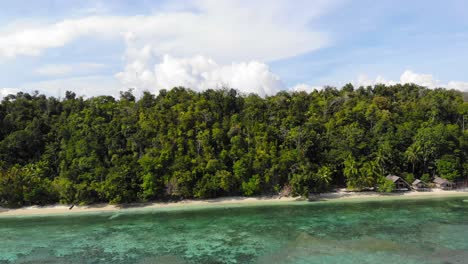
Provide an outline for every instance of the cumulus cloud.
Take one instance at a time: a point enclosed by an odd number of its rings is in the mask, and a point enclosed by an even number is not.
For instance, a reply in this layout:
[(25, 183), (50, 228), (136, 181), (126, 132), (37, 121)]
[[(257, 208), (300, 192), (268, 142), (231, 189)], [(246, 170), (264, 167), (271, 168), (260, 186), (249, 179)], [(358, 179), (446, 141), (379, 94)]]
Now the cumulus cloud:
[(468, 82), (466, 82), (452, 81), (448, 83), (446, 87), (450, 89), (455, 89), (463, 91), (468, 91)]
[(439, 86), (440, 86), (439, 81), (435, 80), (431, 74), (423, 74), (415, 73), (409, 70), (407, 70), (401, 75), (400, 79), (400, 83), (412, 83), (416, 84), (430, 88), (435, 88)]
[(468, 82), (452, 81), (445, 84), (440, 81), (436, 79), (430, 74), (420, 73), (416, 73), (410, 70), (405, 70), (401, 75), (399, 81), (387, 80), (381, 76), (377, 76), (377, 79), (371, 79), (364, 75), (360, 75), (354, 83), (357, 86), (371, 86), (377, 84), (394, 85), (398, 83), (404, 84), (408, 83), (412, 83), (432, 89), (439, 87), (442, 87), (450, 89), (455, 89), (463, 91), (468, 91)]
[(300, 83), (290, 88), (289, 90), (295, 92), (299, 92), (303, 91), (309, 93), (314, 91), (315, 90), (320, 90), (324, 87), (320, 86), (313, 86), (308, 84), (302, 83)]
[[(49, 49), (63, 47), (79, 39), (94, 39), (119, 40), (125, 42), (124, 69), (115, 75), (116, 79), (98, 80), (98, 85), (89, 84), (90, 79), (78, 78), (68, 78), (83, 70), (84, 65), (45, 65), (35, 70), (39, 76), (62, 78), (52, 81), (44, 81), (18, 85), (21, 88), (41, 89), (54, 96), (58, 89), (74, 89), (89, 96), (107, 93), (114, 95), (120, 90), (134, 88), (138, 91), (147, 90), (155, 92), (163, 88), (169, 89), (175, 86), (185, 86), (198, 91), (223, 86), (233, 87), (245, 93), (253, 92), (262, 95), (273, 94), (285, 88), (283, 84), (264, 62), (285, 58), (314, 50), (327, 45), (330, 39), (327, 34), (313, 29), (313, 20), (329, 12), (340, 1), (314, 0), (299, 0), (292, 3), (288, 0), (266, 1), (234, 1), (193, 0), (181, 2), (173, 1), (164, 5), (155, 12), (147, 15), (123, 16), (104, 15), (100, 12), (83, 17), (68, 19), (47, 23), (22, 24), (18, 21), (0, 28), (0, 60), (22, 56), (39, 56)], [(104, 87), (114, 84), (114, 90), (98, 87), (102, 82)], [(201, 53), (205, 56), (193, 56)]]
[(10, 94), (15, 94), (21, 91), (20, 89), (14, 88), (0, 88), (0, 100), (1, 100), (5, 97)]
[(375, 80), (370, 79), (367, 75), (360, 75), (354, 83), (357, 86), (372, 86), (376, 84), (380, 84), (393, 85), (397, 83), (399, 83), (398, 82), (390, 80), (387, 80), (381, 76), (377, 76)]
[(82, 77), (72, 77), (41, 81), (31, 82), (23, 84), (14, 90), (30, 92), (36, 90), (49, 96), (59, 97), (63, 97), (66, 91), (74, 91), (77, 95), (89, 97), (103, 95), (110, 95), (115, 97), (119, 97), (119, 83), (114, 79), (107, 76), (86, 76)]
[(204, 54), (224, 62), (253, 60), (268, 61), (293, 56), (325, 46), (329, 39), (324, 33), (312, 30), (310, 26), (311, 19), (320, 16), (333, 6), (329, 1), (302, 1), (292, 4), (285, 0), (271, 1), (223, 1), (205, 0), (203, 1), (191, 1), (185, 4), (193, 7), (189, 10), (164, 9), (151, 15), (129, 16), (92, 16), (74, 19), (68, 19), (49, 24), (29, 25), (10, 25), (0, 29), (0, 58), (13, 58), (20, 55), (37, 56), (43, 53), (46, 49), (62, 47), (80, 38), (100, 38), (115, 39), (132, 34), (135, 42), (142, 47), (148, 44), (152, 45), (159, 55), (168, 54), (179, 57), (188, 57), (194, 54)]
[(154, 59), (152, 56), (151, 48), (147, 46), (138, 53), (132, 53), (133, 59), (128, 62), (123, 71), (116, 74), (116, 78), (121, 82), (123, 87), (134, 88), (139, 92), (143, 90), (148, 90), (155, 93), (161, 89), (170, 89), (177, 86), (182, 86), (193, 89), (198, 91), (225, 86), (237, 89), (242, 92), (247, 93), (256, 93), (262, 96), (273, 94), (283, 89), (284, 86), (280, 79), (270, 71), (268, 65), (257, 61), (253, 61), (227, 64), (219, 64), (212, 59), (200, 55), (186, 58), (178, 58), (168, 55), (164, 55), (161, 61), (157, 63), (153, 63)]

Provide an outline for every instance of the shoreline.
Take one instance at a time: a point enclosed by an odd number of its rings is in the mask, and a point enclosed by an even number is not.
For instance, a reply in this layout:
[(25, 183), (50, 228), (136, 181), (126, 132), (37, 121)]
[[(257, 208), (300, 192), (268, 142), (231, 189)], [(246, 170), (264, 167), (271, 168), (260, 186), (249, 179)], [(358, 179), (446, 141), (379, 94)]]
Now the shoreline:
[(468, 197), (468, 190), (448, 190), (446, 191), (436, 189), (424, 192), (411, 191), (394, 193), (360, 192), (348, 192), (341, 190), (334, 192), (310, 195), (308, 199), (297, 197), (264, 196), (258, 197), (228, 197), (200, 200), (184, 200), (176, 202), (163, 202), (141, 203), (119, 205), (103, 204), (98, 204), (82, 206), (74, 206), (72, 210), (69, 210), (70, 205), (29, 206), (16, 209), (9, 209), (0, 207), (0, 217), (15, 216), (43, 216), (72, 215), (82, 213), (126, 212), (131, 211), (156, 210), (161, 209), (165, 210), (175, 209), (217, 208), (221, 206), (238, 207), (236, 206), (268, 205), (294, 203), (309, 203), (340, 201), (373, 201), (424, 198), (424, 199), (433, 198)]

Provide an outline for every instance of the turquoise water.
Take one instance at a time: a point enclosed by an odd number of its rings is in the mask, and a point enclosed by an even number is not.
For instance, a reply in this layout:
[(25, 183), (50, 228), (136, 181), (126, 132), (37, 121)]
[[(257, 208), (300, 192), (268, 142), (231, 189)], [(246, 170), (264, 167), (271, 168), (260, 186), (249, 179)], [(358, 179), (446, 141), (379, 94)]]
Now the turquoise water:
[(0, 218), (0, 263), (468, 263), (468, 198), (451, 198), (446, 199), (363, 202), (316, 202), (265, 206), (168, 211), (157, 211), (105, 213), (82, 215), (46, 217), (16, 217)]

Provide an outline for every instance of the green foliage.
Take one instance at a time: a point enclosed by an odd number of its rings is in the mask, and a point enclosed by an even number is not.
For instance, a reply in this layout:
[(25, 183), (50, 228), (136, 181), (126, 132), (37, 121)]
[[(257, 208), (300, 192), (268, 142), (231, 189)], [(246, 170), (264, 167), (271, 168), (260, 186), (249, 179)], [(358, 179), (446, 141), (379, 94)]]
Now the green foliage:
[(445, 155), (435, 161), (436, 165), (437, 171), (441, 177), (449, 180), (453, 180), (459, 177), (460, 175), (459, 169), (460, 170), (459, 160), (456, 156), (452, 155)]
[(359, 168), (358, 170), (359, 165), (350, 154), (347, 159), (344, 162), (344, 167), (343, 174), (345, 175), (347, 187), (350, 189), (356, 189), (361, 187), (359, 183)]
[(242, 182), (242, 188), (243, 194), (247, 196), (251, 196), (260, 192), (261, 182), (260, 176), (258, 174), (254, 174), (249, 180), (245, 182)]
[(45, 169), (42, 167), (45, 165), (40, 162), (35, 164), (29, 164), (23, 167), (16, 165), (7, 170), (0, 171), (0, 205), (10, 207), (17, 207), (27, 205), (42, 205), (57, 202), (58, 200), (58, 194), (51, 181), (44, 175)]
[(306, 196), (311, 192), (321, 192), (326, 191), (329, 187), (332, 177), (333, 173), (331, 169), (327, 166), (323, 166), (319, 168), (315, 173), (309, 164), (309, 166), (306, 165), (300, 168), (296, 174), (295, 172), (289, 182), (292, 188), (292, 192), (297, 195)]
[(407, 183), (412, 184), (414, 182), (415, 178), (413, 174), (411, 173), (404, 173), (403, 176), (403, 178)]
[(232, 89), (208, 90), (199, 93), (180, 87), (161, 91), (156, 95), (146, 92), (138, 99), (130, 91), (122, 92), (119, 99), (108, 96), (101, 96), (85, 99), (69, 91), (63, 100), (38, 94), (19, 93), (5, 97), (0, 104), (0, 205), (12, 207), (40, 204), (60, 203), (91, 203), (102, 202), (123, 203), (171, 198), (202, 198), (235, 195), (256, 195), (277, 193), (284, 189), (298, 195), (327, 191), (333, 186), (346, 186), (351, 189), (363, 189), (377, 187), (387, 190), (389, 186), (381, 178), (390, 172), (402, 175), (405, 171), (407, 181), (417, 178), (430, 182), (425, 175), (438, 175), (453, 180), (468, 176), (468, 132), (463, 130), (468, 108), (459, 92), (441, 89), (431, 90), (411, 84), (389, 86), (357, 87), (348, 84), (340, 90), (330, 87), (310, 93), (300, 92), (283, 92), (264, 98), (253, 94), (243, 95)]
[(2, 206), (13, 207), (19, 207), (25, 204), (24, 200), (23, 183), (23, 178), (21, 174), (21, 168), (18, 166), (14, 166), (8, 170), (0, 172), (0, 203)]
[(380, 175), (381, 170), (378, 163), (374, 161), (364, 162), (356, 162), (351, 156), (347, 156), (349, 157), (343, 162), (345, 167), (343, 171), (347, 181), (346, 181), (348, 189), (356, 190), (360, 190), (374, 187), (376, 183), (376, 180)]
[(426, 173), (422, 175), (420, 179), (422, 181), (428, 184), (429, 183), (431, 183), (431, 176), (427, 173)]
[(54, 179), (53, 183), (54, 189), (58, 190), (59, 198), (60, 203), (63, 203), (68, 204), (77, 202), (76, 195), (76, 188), (71, 180), (68, 179), (63, 177), (58, 177)]
[(318, 169), (318, 170), (314, 175), (314, 180), (315, 186), (313, 187), (313, 191), (316, 192), (321, 192), (325, 191), (329, 188), (334, 172), (329, 166), (323, 166)]
[(389, 193), (393, 191), (395, 187), (395, 186), (392, 181), (387, 179), (384, 177), (380, 177), (378, 180), (377, 191), (380, 192)]
[(310, 189), (310, 185), (312, 185), (313, 175), (309, 172), (307, 173), (294, 173), (291, 178), (290, 182), (292, 189), (293, 194), (298, 195), (304, 196), (308, 196), (309, 192), (311, 191)]

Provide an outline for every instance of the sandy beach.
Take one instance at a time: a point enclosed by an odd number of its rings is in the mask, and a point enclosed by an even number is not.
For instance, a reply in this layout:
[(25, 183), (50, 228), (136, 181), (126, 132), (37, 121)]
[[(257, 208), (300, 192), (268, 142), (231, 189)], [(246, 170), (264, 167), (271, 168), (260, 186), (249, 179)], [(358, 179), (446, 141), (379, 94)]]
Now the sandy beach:
[(353, 200), (357, 199), (368, 200), (379, 199), (377, 200), (388, 199), (395, 199), (418, 198), (432, 198), (455, 197), (459, 197), (468, 196), (468, 189), (448, 190), (435, 189), (431, 189), (428, 191), (408, 191), (402, 192), (382, 193), (369, 191), (367, 192), (355, 192), (347, 191), (344, 189), (340, 189), (340, 191), (311, 195), (308, 200), (330, 201), (331, 200)]
[(14, 209), (9, 209), (0, 207), (0, 217), (5, 216), (59, 215), (92, 212), (115, 212), (124, 210), (159, 209), (172, 209), (183, 208), (220, 206), (265, 205), (296, 202), (318, 202), (355, 200), (365, 201), (395, 199), (441, 198), (448, 197), (468, 197), (468, 190), (452, 190), (446, 191), (435, 189), (425, 192), (419, 192), (413, 191), (393, 193), (361, 192), (348, 192), (343, 189), (333, 192), (310, 195), (309, 199), (305, 199), (301, 197), (283, 197), (275, 196), (253, 197), (226, 197), (213, 199), (199, 200), (184, 200), (176, 202), (165, 202), (143, 203), (119, 205), (102, 204), (98, 204), (82, 206), (75, 206), (70, 210), (70, 205), (33, 206)]

